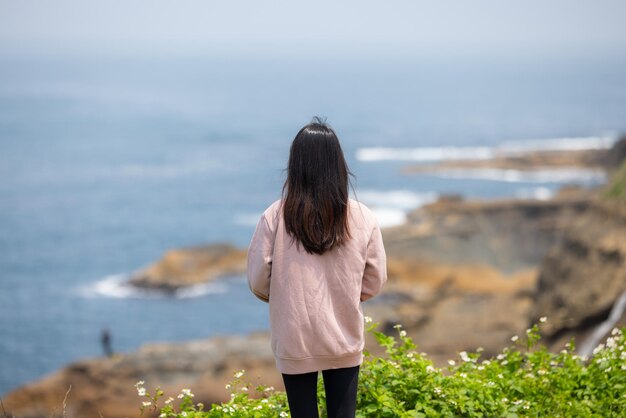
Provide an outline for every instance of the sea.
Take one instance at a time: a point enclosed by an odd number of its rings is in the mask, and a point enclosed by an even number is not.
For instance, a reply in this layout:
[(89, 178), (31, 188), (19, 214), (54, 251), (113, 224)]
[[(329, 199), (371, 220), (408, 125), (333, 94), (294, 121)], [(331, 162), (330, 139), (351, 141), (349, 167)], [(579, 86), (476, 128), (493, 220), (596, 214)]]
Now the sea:
[(382, 226), (402, 224), (408, 211), (452, 193), (479, 199), (516, 198), (548, 199), (561, 187), (571, 184), (594, 186), (606, 180), (602, 172), (577, 168), (528, 172), (509, 170), (451, 170), (428, 174), (404, 174), (404, 167), (458, 158), (487, 158), (491, 155), (537, 149), (586, 149), (610, 147), (626, 128), (626, 59), (613, 56), (539, 57), (401, 54), (378, 56), (339, 54), (203, 54), (192, 55), (0, 54), (0, 395), (49, 374), (73, 361), (102, 356), (101, 332), (108, 328), (114, 352), (130, 352), (149, 342), (174, 342), (268, 329), (268, 306), (251, 296), (244, 276), (227, 277), (169, 295), (137, 290), (123, 284), (128, 275), (159, 259), (168, 249), (223, 242), (246, 248), (261, 212), (280, 196), (290, 144), (298, 130), (315, 116), (325, 117), (338, 134), (352, 174), (354, 196), (373, 209)]

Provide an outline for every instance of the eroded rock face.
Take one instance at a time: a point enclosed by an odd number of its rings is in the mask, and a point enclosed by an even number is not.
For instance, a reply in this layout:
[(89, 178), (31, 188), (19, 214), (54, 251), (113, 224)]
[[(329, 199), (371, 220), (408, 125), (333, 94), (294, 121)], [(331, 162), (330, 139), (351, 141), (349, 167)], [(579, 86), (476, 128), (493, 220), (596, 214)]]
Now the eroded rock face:
[(209, 245), (168, 250), (160, 260), (132, 274), (129, 283), (135, 286), (170, 291), (183, 287), (206, 282), (225, 275), (245, 273), (246, 267), (246, 252), (233, 246), (224, 244)]
[(552, 341), (563, 340), (572, 336), (578, 337), (586, 335), (590, 329), (600, 323), (608, 314), (616, 299), (626, 288), (626, 201), (596, 198), (586, 213), (578, 218), (564, 232), (560, 245), (553, 248), (547, 255), (541, 267), (531, 321), (535, 321), (541, 316), (547, 316), (549, 320), (544, 328), (544, 332)]
[(406, 225), (390, 228), (384, 231), (385, 247), (390, 256), (400, 259), (436, 261), (445, 264), (485, 264), (507, 273), (524, 270), (538, 266), (547, 250), (558, 242), (565, 227), (588, 207), (589, 191), (580, 190), (566, 193), (548, 201), (532, 200), (463, 201), (456, 199), (443, 199), (412, 212)]
[(38, 381), (11, 392), (2, 400), (8, 415), (23, 418), (38, 418), (49, 417), (54, 410), (57, 416), (62, 416), (63, 402), (67, 392), (66, 413), (67, 418), (99, 417), (116, 418), (139, 416), (140, 399), (133, 384), (142, 379), (148, 391), (153, 393), (155, 387), (160, 386), (168, 396), (176, 397), (182, 388), (190, 388), (195, 395), (194, 401), (205, 403), (208, 407), (213, 402), (222, 402), (230, 397), (224, 385), (233, 379), (233, 373), (242, 369), (246, 370), (246, 381), (255, 384), (274, 385), (277, 389), (281, 388), (282, 379), (276, 370), (267, 331), (243, 336), (226, 336), (190, 342), (149, 344), (132, 353), (118, 354), (111, 358), (98, 358), (76, 362)]

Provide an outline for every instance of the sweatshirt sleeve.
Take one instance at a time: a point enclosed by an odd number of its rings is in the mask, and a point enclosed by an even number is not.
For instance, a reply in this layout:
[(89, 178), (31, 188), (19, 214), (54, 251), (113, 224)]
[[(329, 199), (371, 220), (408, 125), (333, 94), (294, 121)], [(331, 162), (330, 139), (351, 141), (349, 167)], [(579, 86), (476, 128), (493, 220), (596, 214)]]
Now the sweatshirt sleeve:
[(270, 229), (265, 214), (259, 220), (248, 250), (247, 267), (247, 275), (249, 287), (253, 294), (262, 301), (269, 303), (269, 297), (271, 273), (273, 248), (274, 244), (274, 235)]
[(381, 231), (378, 225), (376, 224), (369, 240), (367, 250), (367, 258), (363, 276), (360, 301), (365, 301), (377, 295), (381, 290), (387, 279), (386, 256)]

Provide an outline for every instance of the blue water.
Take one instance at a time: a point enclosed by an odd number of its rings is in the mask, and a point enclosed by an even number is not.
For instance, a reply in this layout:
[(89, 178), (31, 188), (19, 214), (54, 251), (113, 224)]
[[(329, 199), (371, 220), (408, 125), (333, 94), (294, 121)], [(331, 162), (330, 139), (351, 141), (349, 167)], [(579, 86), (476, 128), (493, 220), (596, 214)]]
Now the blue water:
[(505, 143), (547, 138), (612, 136), (626, 129), (626, 61), (614, 58), (551, 60), (361, 58), (335, 57), (331, 60), (267, 57), (122, 58), (95, 57), (35, 58), (0, 57), (0, 385), (0, 394), (51, 372), (73, 360), (102, 355), (98, 337), (103, 327), (110, 327), (115, 351), (130, 351), (149, 341), (177, 341), (268, 328), (268, 307), (252, 297), (243, 278), (220, 281), (201, 290), (198, 297), (165, 298), (120, 293), (116, 279), (158, 259), (167, 249), (214, 242), (227, 242), (246, 247), (259, 213), (280, 194), (289, 144), (298, 129), (314, 115), (326, 116), (340, 136), (351, 170), (356, 174), (356, 191), (387, 220), (444, 192), (486, 198), (548, 194), (569, 181), (595, 185), (602, 179), (583, 173), (563, 182), (549, 176), (533, 181), (400, 174), (407, 160), (360, 161), (356, 157), (358, 150), (371, 147), (412, 148), (448, 146), (495, 147)]

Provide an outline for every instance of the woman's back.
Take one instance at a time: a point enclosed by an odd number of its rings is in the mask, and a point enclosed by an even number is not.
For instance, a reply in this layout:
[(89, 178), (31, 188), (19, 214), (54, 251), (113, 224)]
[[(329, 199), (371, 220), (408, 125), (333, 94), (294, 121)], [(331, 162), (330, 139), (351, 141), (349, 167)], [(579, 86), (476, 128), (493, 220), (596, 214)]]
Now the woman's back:
[[(361, 363), (364, 343), (362, 310), (360, 302), (377, 294), (386, 280), (386, 260), (380, 230), (373, 214), (366, 206), (349, 199), (348, 222), (351, 238), (321, 255), (308, 253), (302, 246), (297, 245), (292, 236), (286, 231), (282, 208), (283, 200), (277, 201), (268, 208), (262, 216), (249, 248), (249, 262), (248, 271), (251, 290), (261, 299), (268, 298), (270, 306), (270, 321), (272, 349), (276, 357), (277, 368), (283, 373), (302, 373), (330, 368), (354, 366)], [(271, 280), (267, 280), (268, 268), (271, 269)]]

